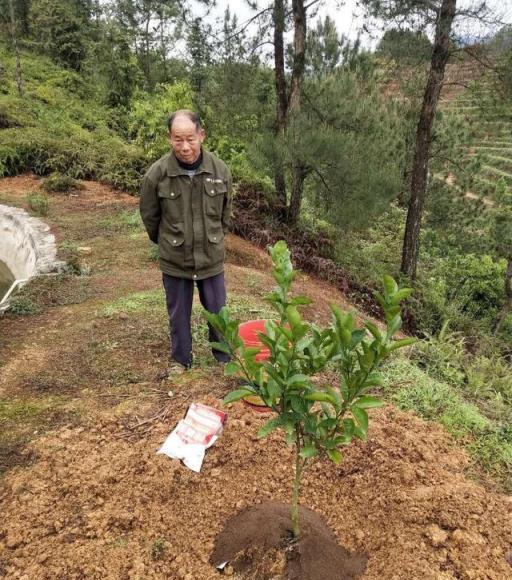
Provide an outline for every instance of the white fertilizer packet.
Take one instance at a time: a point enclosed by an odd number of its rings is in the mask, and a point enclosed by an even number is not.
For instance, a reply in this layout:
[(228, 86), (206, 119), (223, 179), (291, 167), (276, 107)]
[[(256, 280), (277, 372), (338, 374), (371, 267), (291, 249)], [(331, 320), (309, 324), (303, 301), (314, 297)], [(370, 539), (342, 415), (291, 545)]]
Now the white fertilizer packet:
[(228, 414), (200, 403), (192, 403), (189, 408), (184, 419), (180, 420), (175, 428), (157, 452), (182, 461), (188, 468), (196, 472), (200, 472), (206, 449), (212, 446), (221, 434), (227, 415)]

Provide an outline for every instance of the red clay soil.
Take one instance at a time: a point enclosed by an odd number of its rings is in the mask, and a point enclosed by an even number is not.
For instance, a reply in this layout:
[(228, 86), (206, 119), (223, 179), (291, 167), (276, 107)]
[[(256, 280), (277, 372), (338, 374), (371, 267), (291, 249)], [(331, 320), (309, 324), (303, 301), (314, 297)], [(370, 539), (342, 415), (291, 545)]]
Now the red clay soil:
[[(290, 502), (293, 458), (279, 431), (260, 441), (255, 434), (266, 418), (237, 403), (229, 407), (225, 432), (207, 453), (200, 475), (155, 452), (193, 400), (221, 408), (221, 399), (234, 385), (213, 363), (190, 372), (188, 378), (159, 382), (167, 342), (165, 314), (156, 310), (105, 316), (103, 306), (142, 288), (160, 290), (161, 280), (156, 266), (144, 257), (149, 245), (143, 236), (124, 237), (122, 245), (110, 229), (107, 237), (92, 228), (106, 227), (95, 216), (112, 216), (113, 206), (107, 203), (110, 195), (119, 209), (133, 208), (134, 198), (87, 186), (78, 198), (53, 197), (48, 222), (61, 226), (59, 242), (69, 238), (94, 248), (88, 259), (93, 267), (84, 301), (53, 307), (36, 316), (0, 318), (0, 449), (5, 434), (4, 425), (22, 429), (17, 465), (9, 465), (0, 480), (0, 577), (9, 580), (215, 580), (220, 574), (210, 562), (216, 538), (230, 517), (247, 507), (271, 501)], [(321, 459), (304, 473), (301, 503), (320, 515), (341, 545), (352, 553), (369, 555), (363, 580), (512, 580), (512, 498), (467, 478), (468, 457), (441, 427), (388, 407), (372, 412), (368, 442), (357, 442), (346, 449), (340, 467)], [(237, 264), (227, 263), (226, 274), (230, 296), (245, 292), (255, 304), (272, 283), (261, 251), (232, 236), (228, 243)], [(317, 303), (310, 316), (328, 316), (327, 301), (341, 296), (325, 282), (318, 286), (312, 277), (299, 276), (297, 291), (310, 293)], [(26, 191), (35, 188), (32, 177), (0, 182), (9, 203), (24, 204)], [(241, 580), (251, 577), (230, 569), (226, 573)], [(45, 411), (35, 416), (25, 402)], [(53, 421), (50, 412), (61, 409), (60, 419)], [(89, 238), (80, 229), (83, 221), (91, 231)], [(272, 580), (285, 580), (277, 568)], [(331, 574), (326, 580), (341, 580), (342, 576)], [(91, 210), (95, 220), (85, 220)]]
[[(127, 579), (142, 578), (196, 580), (215, 579), (218, 574), (209, 562), (215, 538), (228, 518), (246, 506), (272, 500), (289, 502), (292, 457), (279, 434), (260, 441), (254, 436), (263, 419), (238, 404), (230, 408), (227, 426), (219, 441), (208, 452), (200, 475), (155, 452), (187, 406), (187, 392), (177, 392), (166, 420), (154, 423), (146, 434), (138, 438), (125, 428), (127, 417), (122, 415), (52, 432), (34, 441), (26, 451), (36, 458), (29, 467), (13, 469), (6, 475), (0, 501), (2, 517), (0, 525), (0, 569), (6, 579)], [(512, 498), (486, 491), (483, 487), (464, 478), (466, 457), (440, 428), (389, 408), (374, 413), (368, 442), (350, 446), (340, 467), (321, 460), (305, 474), (302, 502), (323, 516), (339, 542), (352, 552), (364, 552), (370, 557), (364, 579), (472, 580), (479, 579), (504, 580), (512, 576), (507, 556), (512, 548)], [(192, 398), (220, 407), (219, 400), (207, 396), (208, 381), (196, 386)]]

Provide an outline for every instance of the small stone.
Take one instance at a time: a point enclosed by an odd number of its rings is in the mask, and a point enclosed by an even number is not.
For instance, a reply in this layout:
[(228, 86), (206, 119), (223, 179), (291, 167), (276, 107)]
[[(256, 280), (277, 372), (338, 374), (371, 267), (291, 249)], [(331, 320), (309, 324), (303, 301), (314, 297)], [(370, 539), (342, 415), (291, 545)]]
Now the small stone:
[(16, 548), (23, 543), (23, 539), (20, 533), (18, 532), (13, 532), (8, 534), (6, 542), (6, 546), (11, 549), (15, 549)]
[(423, 534), (429, 539), (431, 543), (434, 547), (438, 547), (444, 545), (448, 538), (448, 533), (437, 525), (432, 523)]
[(453, 533), (452, 531), (451, 539), (455, 544), (460, 545), (480, 545), (485, 544), (485, 540), (480, 534), (476, 533), (471, 533), (460, 529), (456, 529)]
[(92, 248), (90, 247), (78, 247), (77, 250), (79, 254), (84, 255), (91, 255), (92, 253)]
[(220, 475), (222, 470), (219, 468), (215, 468), (211, 470), (211, 476), (214, 477), (218, 477)]
[(227, 565), (224, 569), (224, 575), (227, 576), (231, 576), (234, 574), (234, 570), (232, 566), (231, 565)]
[(512, 550), (505, 554), (505, 559), (510, 566), (512, 566)]
[(12, 492), (17, 495), (26, 491), (26, 486), (24, 482), (25, 481), (17, 481), (15, 480), (11, 485)]

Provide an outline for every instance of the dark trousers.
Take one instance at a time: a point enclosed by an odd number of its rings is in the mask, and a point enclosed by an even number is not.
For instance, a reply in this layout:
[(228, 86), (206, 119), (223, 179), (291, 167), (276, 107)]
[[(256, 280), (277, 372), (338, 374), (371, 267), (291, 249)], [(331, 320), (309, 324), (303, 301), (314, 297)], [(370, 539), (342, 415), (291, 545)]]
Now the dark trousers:
[[(194, 281), (190, 279), (177, 278), (163, 273), (163, 280), (170, 325), (171, 349), (171, 358), (188, 368), (192, 362), (192, 345), (191, 318), (194, 288), (194, 283), (197, 284), (201, 305), (210, 312), (217, 314), (226, 303), (226, 295), (224, 273), (201, 280)], [(212, 349), (213, 354), (217, 361), (224, 362), (229, 361), (229, 356), (219, 351)], [(217, 341), (221, 340), (213, 328), (208, 324), (210, 341)]]

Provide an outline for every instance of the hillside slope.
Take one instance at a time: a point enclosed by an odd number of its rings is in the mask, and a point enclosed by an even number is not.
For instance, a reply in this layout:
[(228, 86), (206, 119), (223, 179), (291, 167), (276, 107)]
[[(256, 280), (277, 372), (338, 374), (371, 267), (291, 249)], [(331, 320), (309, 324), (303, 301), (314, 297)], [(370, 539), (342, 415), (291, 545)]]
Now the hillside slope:
[[(0, 484), (0, 576), (7, 578), (167, 579), (204, 580), (218, 577), (207, 561), (216, 535), (227, 517), (245, 505), (271, 498), (287, 502), (292, 474), (289, 452), (277, 433), (264, 440), (255, 439), (257, 428), (265, 419), (237, 404), (229, 408), (229, 419), (223, 435), (207, 455), (200, 475), (154, 452), (193, 400), (220, 406), (220, 398), (234, 385), (211, 360), (198, 304), (194, 309), (196, 366), (189, 374), (168, 380), (162, 379), (167, 361), (167, 323), (159, 273), (148, 241), (138, 222), (135, 198), (88, 182), (85, 189), (72, 195), (51, 196), (48, 221), (56, 233), (62, 255), (73, 262), (75, 272), (39, 280), (16, 306), (27, 315), (0, 318), (0, 461), (4, 472)], [(467, 479), (468, 458), (441, 427), (388, 407), (375, 413), (368, 442), (350, 446), (340, 466), (319, 462), (306, 475), (302, 501), (325, 516), (340, 542), (351, 550), (366, 551), (370, 558), (364, 579), (512, 579), (512, 499)], [(272, 285), (266, 253), (230, 235), (226, 271), (230, 304), (242, 320), (270, 315), (262, 298)], [(327, 319), (329, 301), (349, 307), (334, 287), (299, 274), (296, 290), (315, 299), (308, 318)], [(27, 192), (39, 189), (38, 181), (29, 175), (0, 181), (0, 202), (25, 207)]]

